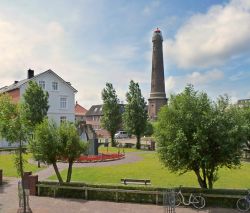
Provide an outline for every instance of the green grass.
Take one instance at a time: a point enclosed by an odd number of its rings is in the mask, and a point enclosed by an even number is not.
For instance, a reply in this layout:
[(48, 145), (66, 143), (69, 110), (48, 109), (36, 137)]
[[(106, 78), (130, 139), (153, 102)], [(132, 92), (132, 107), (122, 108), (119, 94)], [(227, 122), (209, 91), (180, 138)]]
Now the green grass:
[[(10, 177), (18, 177), (16, 168), (14, 164), (14, 158), (15, 154), (1, 154), (0, 157), (0, 169), (4, 170), (3, 171), (3, 176)], [(39, 168), (37, 168), (37, 165), (34, 165), (29, 163), (25, 163), (24, 167), (24, 171), (30, 171), (35, 172), (40, 170), (44, 168), (45, 167)], [(30, 154), (23, 154), (24, 158), (26, 161), (31, 158), (32, 158), (32, 155)]]
[[(107, 153), (107, 151), (111, 153), (117, 153), (119, 150), (119, 148), (117, 147), (108, 147), (108, 149), (102, 145), (102, 146), (99, 147), (98, 150), (100, 153), (105, 152), (103, 153)], [(139, 150), (135, 148), (120, 148), (120, 151), (122, 153), (124, 149), (125, 154), (126, 153), (131, 152), (140, 152), (144, 150)]]
[[(196, 177), (193, 172), (189, 172), (183, 175), (179, 175), (171, 172), (160, 163), (158, 159), (156, 154), (152, 153), (140, 154), (145, 159), (138, 162), (112, 166), (103, 167), (81, 168), (73, 168), (72, 181), (78, 181), (93, 184), (120, 184), (120, 179), (125, 177), (130, 178), (147, 178), (151, 179), (152, 186), (167, 187), (175, 187), (181, 185), (188, 187), (199, 187), (197, 183)], [(220, 169), (219, 174), (219, 180), (215, 183), (214, 188), (250, 188), (250, 163), (242, 163), (242, 167), (239, 169), (235, 169), (231, 170), (224, 168)], [(67, 170), (63, 170), (62, 174), (65, 180)], [(50, 178), (56, 180), (55, 175)]]

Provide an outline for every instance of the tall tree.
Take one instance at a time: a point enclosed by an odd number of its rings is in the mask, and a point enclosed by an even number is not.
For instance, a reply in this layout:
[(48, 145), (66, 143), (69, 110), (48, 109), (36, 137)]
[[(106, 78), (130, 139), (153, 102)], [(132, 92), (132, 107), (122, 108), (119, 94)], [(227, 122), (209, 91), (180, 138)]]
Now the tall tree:
[(23, 154), (24, 150), (23, 146), (26, 141), (28, 140), (29, 132), (29, 131), (25, 114), (25, 107), (21, 104), (16, 104), (12, 102), (11, 98), (7, 95), (3, 94), (4, 95), (0, 95), (0, 132), (1, 136), (5, 138), (8, 142), (13, 143), (18, 142), (18, 149), (16, 153), (15, 163), (17, 170), (18, 173), (21, 177), (22, 189), (24, 208), (24, 212), (26, 212), (26, 198), (24, 188), (24, 163)]
[(103, 115), (101, 119), (101, 125), (107, 130), (108, 130), (111, 136), (111, 145), (114, 146), (115, 146), (115, 142), (114, 137), (115, 133), (118, 131), (121, 126), (121, 122), (122, 120), (120, 108), (119, 104), (119, 100), (117, 97), (116, 92), (111, 83), (106, 83), (106, 88), (104, 88), (102, 92), (103, 108), (102, 106)]
[(69, 164), (68, 169), (67, 178), (66, 182), (71, 182), (72, 168), (74, 162), (82, 153), (86, 152), (87, 148), (87, 145), (81, 141), (77, 129), (73, 123), (68, 122), (64, 122), (60, 125), (59, 129), (60, 151), (60, 157), (67, 160)]
[(217, 173), (219, 168), (224, 166), (230, 168), (240, 166), (241, 148), (246, 139), (246, 130), (244, 126), (244, 120), (236, 107), (230, 106), (228, 97), (220, 97), (216, 102), (212, 102), (208, 97), (206, 93), (200, 93), (194, 90), (193, 85), (188, 85), (183, 92), (177, 95), (171, 95), (169, 106), (163, 107), (159, 114), (155, 130), (155, 136), (157, 141), (158, 151), (161, 160), (172, 172), (179, 172), (182, 174), (188, 171), (193, 171), (197, 177), (199, 185), (203, 188), (212, 188), (214, 183), (218, 178)]
[(147, 122), (147, 116), (146, 103), (144, 98), (141, 93), (141, 91), (139, 87), (139, 84), (134, 82), (132, 79), (130, 82), (129, 88), (129, 92), (126, 93), (126, 98), (127, 104), (125, 107), (125, 111), (123, 114), (123, 122), (125, 126), (125, 129), (131, 134), (137, 135), (136, 136), (137, 140), (136, 145), (136, 149), (140, 149), (141, 144), (140, 141), (141, 137), (144, 132), (146, 128)]
[[(49, 108), (48, 101), (48, 96), (49, 98), (48, 92), (43, 91), (43, 89), (38, 85), (36, 81), (29, 81), (28, 86), (23, 96), (24, 98), (24, 102), (26, 113), (25, 112), (26, 120), (28, 120), (28, 121), (31, 132), (33, 134), (34, 129), (37, 124), (41, 123), (46, 115)], [(40, 167), (40, 162), (38, 159), (38, 167)]]
[(44, 117), (47, 115), (47, 112), (49, 108), (48, 101), (48, 92), (43, 91), (43, 89), (34, 81), (29, 81), (28, 86), (23, 96), (24, 98), (26, 113), (26, 118), (30, 123), (33, 128), (38, 124), (42, 122)]
[(58, 130), (56, 124), (52, 121), (47, 120), (49, 119), (44, 119), (43, 122), (37, 125), (34, 132), (34, 137), (30, 142), (30, 149), (36, 159), (48, 164), (52, 164), (60, 184), (64, 182), (63, 181), (57, 166), (57, 161), (61, 154), (60, 153), (60, 148), (61, 146), (59, 138)]
[(241, 108), (240, 109), (241, 113), (242, 111), (242, 115), (245, 121), (245, 124), (248, 130), (247, 132), (247, 136), (246, 145), (249, 150), (250, 148), (250, 107), (249, 103), (247, 104), (246, 104)]

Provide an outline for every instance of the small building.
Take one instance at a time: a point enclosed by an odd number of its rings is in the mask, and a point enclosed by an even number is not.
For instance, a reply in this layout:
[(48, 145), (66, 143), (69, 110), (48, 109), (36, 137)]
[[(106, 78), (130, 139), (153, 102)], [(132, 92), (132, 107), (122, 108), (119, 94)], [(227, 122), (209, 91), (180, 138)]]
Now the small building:
[[(16, 103), (22, 100), (23, 96), (28, 85), (28, 81), (36, 81), (44, 90), (48, 92), (49, 96), (48, 102), (49, 106), (48, 110), (47, 115), (49, 119), (53, 119), (58, 125), (63, 121), (67, 120), (68, 121), (75, 122), (75, 93), (78, 91), (69, 83), (64, 80), (54, 72), (52, 70), (48, 70), (39, 74), (35, 75), (33, 70), (29, 69), (27, 73), (27, 78), (19, 81), (14, 81), (11, 85), (0, 88), (0, 93), (8, 93)], [(7, 141), (0, 140), (0, 147), (10, 146)]]
[(75, 108), (75, 121), (77, 122), (81, 121), (85, 121), (86, 120), (85, 115), (87, 112), (87, 110), (76, 101)]
[(64, 80), (54, 72), (52, 70), (48, 70), (44, 72), (34, 75), (34, 71), (29, 69), (27, 74), (27, 78), (23, 80), (19, 81), (14, 81), (14, 83), (9, 86), (6, 86), (0, 89), (0, 93), (8, 93), (12, 97), (15, 102), (19, 102), (22, 98), (23, 94), (24, 94), (27, 87), (29, 81), (36, 81), (44, 90), (48, 92), (49, 96), (48, 102), (49, 106), (48, 112), (47, 114), (48, 118), (53, 119), (58, 125), (61, 122), (66, 120), (74, 122), (75, 120), (75, 93), (78, 91), (72, 87), (70, 83)]
[(250, 107), (250, 99), (241, 99), (237, 101), (237, 105), (240, 107)]
[[(110, 136), (109, 132), (101, 127), (101, 117), (103, 116), (102, 107), (104, 105), (92, 105), (85, 115), (86, 121), (86, 123), (92, 125), (92, 126), (96, 133), (98, 137), (110, 137)], [(120, 110), (122, 114), (125, 110), (125, 105), (123, 104), (118, 104), (120, 105)], [(122, 124), (121, 125), (122, 127)]]

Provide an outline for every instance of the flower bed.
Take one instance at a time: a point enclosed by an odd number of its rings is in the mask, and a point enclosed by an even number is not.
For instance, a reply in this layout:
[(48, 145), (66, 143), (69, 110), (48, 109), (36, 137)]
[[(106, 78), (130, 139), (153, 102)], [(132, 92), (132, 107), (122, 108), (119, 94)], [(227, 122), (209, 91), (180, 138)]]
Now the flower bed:
[(100, 153), (102, 154), (96, 155), (80, 156), (76, 162), (81, 163), (94, 162), (98, 162), (109, 161), (122, 159), (126, 156), (124, 154), (118, 153), (114, 153), (106, 154)]

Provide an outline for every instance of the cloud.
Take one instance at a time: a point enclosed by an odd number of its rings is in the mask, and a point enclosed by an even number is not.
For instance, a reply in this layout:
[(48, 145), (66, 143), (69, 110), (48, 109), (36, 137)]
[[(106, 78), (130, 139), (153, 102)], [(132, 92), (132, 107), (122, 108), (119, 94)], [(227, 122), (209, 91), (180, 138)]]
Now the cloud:
[(229, 77), (230, 81), (237, 81), (249, 78), (250, 76), (250, 75), (249, 71), (244, 71), (246, 72), (240, 71), (234, 74)]
[(165, 81), (167, 95), (168, 94), (175, 92), (179, 92), (182, 91), (184, 87), (188, 84), (192, 84), (195, 86), (200, 86), (209, 85), (209, 84), (219, 80), (223, 79), (224, 75), (224, 74), (221, 70), (215, 69), (202, 73), (196, 71), (186, 75), (182, 76), (169, 76)]
[(143, 8), (143, 14), (149, 16), (147, 15), (151, 15), (155, 10), (155, 9), (159, 7), (160, 3), (160, 1), (158, 0), (154, 0), (152, 1), (147, 5)]
[(174, 39), (167, 39), (164, 46), (167, 60), (169, 60), (174, 63), (179, 67), (184, 68), (193, 68), (198, 67), (205, 68), (222, 65), (228, 60), (250, 50), (250, 44), (249, 40), (250, 30), (250, 4), (249, 0), (231, 0), (228, 4), (212, 6), (205, 14), (196, 14), (192, 16), (180, 27), (175, 36)]
[[(78, 90), (76, 97), (79, 103), (88, 108), (93, 104), (97, 104), (101, 103), (101, 92), (107, 82), (113, 83), (118, 95), (122, 101), (125, 99), (125, 93), (127, 93), (129, 81), (132, 79), (140, 83), (149, 83), (150, 78), (149, 74), (150, 70), (146, 72), (142, 68), (130, 67), (132, 59), (138, 58), (139, 53), (139, 49), (136, 44), (132, 43), (113, 44), (106, 48), (101, 46), (94, 52), (88, 52), (85, 55), (81, 53), (81, 58), (75, 58), (74, 52), (69, 48), (71, 44), (67, 37), (67, 33), (62, 23), (51, 20), (47, 22), (40, 20), (34, 20), (28, 24), (21, 21), (13, 20), (0, 17), (0, 36), (1, 40), (0, 45), (2, 52), (0, 59), (1, 68), (0, 73), (1, 82), (0, 87), (12, 84), (16, 80), (21, 80), (26, 78), (26, 70), (30, 68), (35, 70), (35, 74), (51, 69), (65, 80), (71, 82), (73, 87)], [(87, 43), (84, 48), (89, 49)]]

